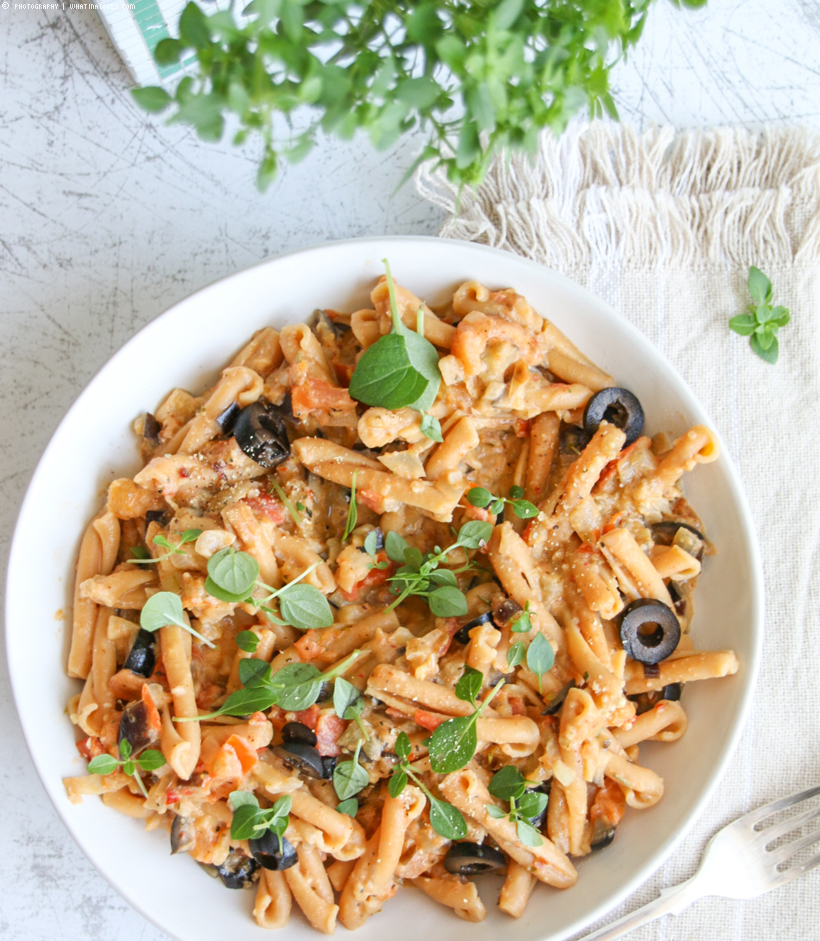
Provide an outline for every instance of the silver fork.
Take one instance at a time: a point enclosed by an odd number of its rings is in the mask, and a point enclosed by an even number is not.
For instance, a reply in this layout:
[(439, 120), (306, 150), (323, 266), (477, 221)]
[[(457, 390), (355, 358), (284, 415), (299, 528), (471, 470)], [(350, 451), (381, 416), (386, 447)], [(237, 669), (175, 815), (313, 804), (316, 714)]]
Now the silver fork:
[(609, 941), (666, 914), (678, 914), (696, 900), (710, 895), (738, 899), (749, 899), (789, 882), (820, 865), (820, 851), (801, 865), (788, 866), (788, 861), (797, 853), (820, 842), (820, 828), (767, 851), (767, 845), (804, 825), (820, 818), (820, 806), (812, 807), (772, 826), (756, 829), (770, 816), (799, 805), (820, 794), (820, 786), (815, 786), (752, 811), (720, 830), (709, 843), (699, 868), (693, 877), (678, 885), (663, 890), (658, 898), (615, 922), (583, 937), (580, 941)]

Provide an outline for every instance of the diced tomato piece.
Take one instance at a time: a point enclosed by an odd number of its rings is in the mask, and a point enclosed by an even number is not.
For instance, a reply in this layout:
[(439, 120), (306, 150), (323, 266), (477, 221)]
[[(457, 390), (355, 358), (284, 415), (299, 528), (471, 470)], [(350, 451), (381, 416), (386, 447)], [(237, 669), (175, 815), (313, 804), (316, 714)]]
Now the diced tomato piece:
[(526, 715), (526, 704), (524, 698), (520, 696), (511, 696), (507, 698), (512, 714), (520, 716), (522, 715)]
[(158, 733), (161, 731), (161, 718), (151, 695), (147, 684), (143, 684), (141, 688), (141, 700), (145, 707), (146, 711), (146, 720), (149, 728)]
[(288, 714), (293, 717), (289, 721), (296, 721), (316, 731), (317, 723), (321, 714), (321, 709), (316, 703), (307, 709), (299, 712)]
[(317, 740), (316, 748), (321, 756), (334, 757), (342, 754), (337, 742), (349, 723), (340, 719), (337, 715), (329, 713), (322, 713), (317, 722), (315, 729)]
[(475, 520), (494, 523), (496, 517), (485, 508), (480, 508), (468, 503), (464, 509), (464, 520)]
[(79, 753), (85, 758), (89, 760), (105, 752), (105, 751), (99, 738), (95, 736), (90, 736), (77, 742), (76, 745)]
[(275, 730), (281, 732), (281, 730), (288, 721), (285, 711), (278, 706), (274, 705), (269, 711), (267, 717)]
[(447, 721), (449, 717), (436, 714), (422, 710), (416, 710), (413, 719), (416, 724), (428, 730), (433, 731), (440, 725)]
[(345, 411), (356, 409), (356, 404), (346, 389), (334, 386), (324, 380), (313, 378), (307, 378), (304, 383), (291, 387), (291, 399), (294, 415), (298, 418), (305, 418), (312, 409), (328, 409)]
[(515, 424), (515, 435), (519, 438), (526, 438), (530, 436), (530, 430), (531, 422), (530, 420), (518, 419)]
[(175, 790), (170, 788), (166, 791), (165, 800), (166, 805), (172, 805), (178, 803), (180, 799), (180, 794)]
[(589, 819), (594, 824), (597, 819), (602, 817), (615, 826), (620, 822), (625, 810), (625, 799), (623, 791), (614, 780), (606, 777), (604, 785), (597, 792), (590, 808)]
[(282, 503), (271, 495), (266, 493), (261, 493), (253, 497), (246, 497), (244, 501), (256, 515), (263, 516), (267, 518), (277, 525), (281, 525), (287, 517), (287, 514)]
[(383, 569), (374, 568), (370, 570), (365, 578), (356, 584), (350, 592), (341, 592), (346, 601), (355, 601), (361, 592), (369, 588), (384, 584), (393, 573), (395, 566), (392, 562), (387, 568)]
[(362, 489), (357, 491), (357, 501), (375, 512), (379, 514), (384, 513), (384, 496), (377, 491)]
[(236, 735), (231, 735), (226, 741), (223, 747), (231, 747), (239, 760), (243, 773), (246, 774), (253, 768), (258, 761), (256, 751), (254, 751), (243, 737)]

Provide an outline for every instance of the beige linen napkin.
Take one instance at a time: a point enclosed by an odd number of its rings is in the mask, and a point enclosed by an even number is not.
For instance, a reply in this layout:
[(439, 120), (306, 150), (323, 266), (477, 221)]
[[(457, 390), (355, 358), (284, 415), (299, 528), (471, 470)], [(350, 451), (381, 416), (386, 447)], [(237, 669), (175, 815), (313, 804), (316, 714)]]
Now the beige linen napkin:
[[(416, 181), (421, 193), (449, 213), (441, 235), (480, 242), (529, 257), (566, 274), (620, 310), (669, 357), (712, 416), (741, 473), (757, 527), (765, 572), (766, 624), (764, 656), (753, 709), (734, 760), (707, 811), (674, 857), (608, 920), (656, 896), (659, 889), (692, 875), (708, 837), (724, 824), (757, 805), (820, 781), (820, 499), (816, 491), (820, 448), (820, 139), (800, 130), (702, 130), (679, 134), (667, 127), (640, 134), (627, 127), (596, 123), (570, 129), (559, 141), (546, 137), (534, 164), (522, 157), (496, 161), (478, 191), (459, 194), (441, 175), (422, 170)], [(631, 934), (635, 941), (693, 939), (752, 941), (815, 941), (820, 935), (820, 871), (749, 903), (704, 899), (680, 916), (663, 919)], [(775, 302), (791, 309), (792, 322), (781, 331), (779, 363), (770, 366), (754, 355), (747, 340), (729, 331), (727, 322), (750, 302), (746, 284), (750, 264), (760, 267), (773, 282)]]

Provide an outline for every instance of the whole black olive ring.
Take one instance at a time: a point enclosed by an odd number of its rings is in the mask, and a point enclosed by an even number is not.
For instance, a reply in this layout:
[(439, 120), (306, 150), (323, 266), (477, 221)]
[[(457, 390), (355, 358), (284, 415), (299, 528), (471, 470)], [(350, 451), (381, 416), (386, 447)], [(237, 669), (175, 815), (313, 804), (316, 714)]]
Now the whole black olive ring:
[(238, 445), (245, 454), (257, 463), (266, 468), (274, 468), (289, 458), (290, 446), (284, 421), (277, 407), (265, 399), (261, 399), (242, 409), (236, 417), (233, 428), (233, 434)]
[(620, 630), (621, 641), (626, 652), (633, 660), (646, 664), (656, 664), (667, 658), (677, 647), (681, 634), (680, 625), (674, 611), (666, 605), (653, 599), (639, 599), (632, 602), (625, 608), (621, 617)]
[(500, 851), (488, 845), (468, 842), (457, 842), (450, 847), (444, 859), (444, 866), (447, 871), (454, 874), (469, 875), (476, 875), (493, 871), (503, 868), (506, 864), (506, 859)]
[(454, 636), (457, 643), (466, 644), (470, 642), (469, 631), (482, 624), (493, 622), (493, 618), (491, 613), (484, 613), (461, 626)]
[(641, 404), (635, 395), (626, 389), (615, 387), (608, 387), (593, 395), (586, 406), (583, 417), (584, 430), (591, 434), (595, 432), (604, 420), (624, 431), (626, 435), (625, 445), (631, 444), (641, 435), (644, 425), (644, 414)]
[(268, 830), (260, 838), (249, 838), (248, 844), (254, 859), (264, 868), (273, 871), (282, 871), (292, 867), (297, 864), (298, 858), (295, 850), (291, 843), (284, 837), (280, 838), (276, 833)]

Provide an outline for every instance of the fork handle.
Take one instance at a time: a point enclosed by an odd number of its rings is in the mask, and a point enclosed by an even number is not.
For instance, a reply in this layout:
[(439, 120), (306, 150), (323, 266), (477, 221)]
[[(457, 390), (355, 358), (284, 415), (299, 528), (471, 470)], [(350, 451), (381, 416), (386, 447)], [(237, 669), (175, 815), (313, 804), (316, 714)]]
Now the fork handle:
[(580, 941), (610, 941), (657, 918), (670, 914), (678, 914), (693, 902), (707, 894), (695, 885), (696, 875), (676, 886), (663, 889), (659, 897), (633, 912), (624, 916), (613, 923), (583, 937)]

